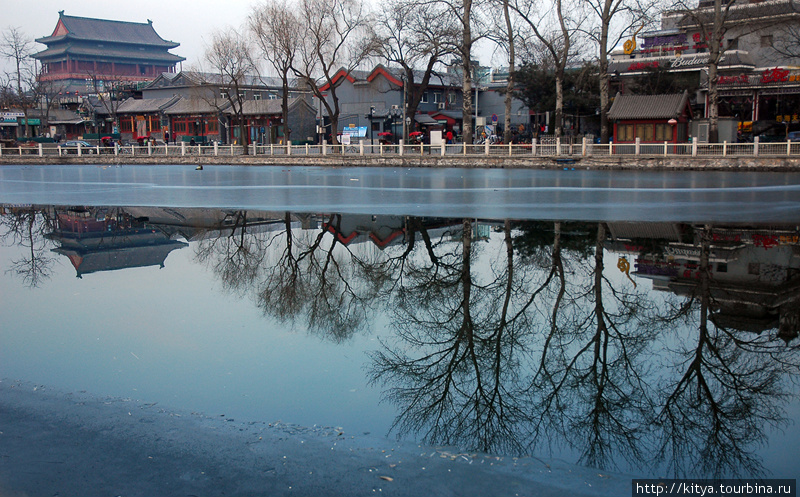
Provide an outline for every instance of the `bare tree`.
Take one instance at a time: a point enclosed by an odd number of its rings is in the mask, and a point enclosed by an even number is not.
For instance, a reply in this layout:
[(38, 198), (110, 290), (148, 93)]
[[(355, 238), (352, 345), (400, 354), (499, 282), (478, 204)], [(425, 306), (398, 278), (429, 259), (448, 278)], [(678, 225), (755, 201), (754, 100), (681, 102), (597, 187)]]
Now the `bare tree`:
[[(416, 110), (432, 79), (436, 77), (436, 69), (446, 56), (452, 54), (453, 41), (457, 36), (456, 24), (449, 11), (435, 4), (421, 8), (416, 0), (395, 0), (384, 10), (377, 23), (377, 38), (374, 45), (379, 56), (390, 63), (398, 64), (402, 69), (404, 74), (403, 91), (406, 92), (404, 114), (412, 118), (416, 114)], [(416, 69), (422, 67), (422, 74), (418, 83), (415, 77)], [(412, 129), (406, 129), (405, 138)]]
[(25, 136), (30, 136), (30, 126), (28, 122), (28, 110), (34, 103), (30, 97), (29, 87), (25, 84), (35, 72), (30, 57), (33, 53), (34, 41), (18, 27), (10, 27), (4, 32), (0, 46), (0, 54), (11, 61), (15, 70), (10, 76), (16, 95), (14, 101), (22, 110), (25, 120)]
[(44, 111), (43, 120), (44, 124), (49, 124), (50, 111), (54, 109), (59, 102), (58, 95), (65, 91), (67, 86), (64, 82), (43, 79), (41, 70), (36, 72), (35, 80), (32, 89), (34, 100), (39, 103), (40, 109)]
[(523, 45), (525, 40), (518, 40), (519, 30), (515, 22), (517, 18), (512, 12), (511, 0), (497, 0), (489, 5), (493, 8), (501, 11), (491, 17), (495, 19), (495, 26), (489, 31), (496, 33), (496, 36), (488, 36), (508, 55), (508, 74), (504, 96), (504, 133), (503, 138), (505, 143), (510, 143), (512, 135), (511, 120), (512, 107), (516, 78), (516, 61), (517, 47), (521, 41)]
[(299, 20), (287, 0), (269, 0), (258, 6), (248, 19), (248, 24), (251, 31), (255, 36), (255, 41), (262, 56), (280, 76), (282, 85), (281, 106), (284, 138), (289, 142), (291, 130), (288, 125), (289, 76), (292, 71), (296, 56), (300, 48), (303, 30)]
[(299, 59), (292, 67), (295, 74), (305, 82), (313, 93), (323, 104), (331, 121), (331, 137), (333, 144), (338, 144), (337, 134), (341, 109), (337, 90), (342, 81), (336, 77), (341, 69), (346, 77), (374, 51), (370, 45), (375, 38), (371, 35), (372, 19), (365, 4), (360, 0), (347, 1), (343, 0), (300, 0), (298, 15), (306, 30), (302, 42)]
[(473, 110), (473, 102), (472, 98), (473, 84), (472, 49), (477, 40), (481, 37), (479, 33), (475, 33), (473, 29), (476, 19), (476, 13), (472, 11), (476, 0), (441, 0), (451, 11), (460, 25), (461, 36), (454, 48), (460, 58), (462, 77), (462, 117), (463, 127), (462, 134), (464, 143), (473, 143), (474, 131), (472, 122)]
[(504, 143), (511, 143), (511, 120), (512, 104), (514, 85), (514, 79), (516, 52), (516, 47), (514, 30), (510, 11), (509, 0), (503, 0), (503, 11), (508, 39), (508, 43), (507, 48), (509, 56), (508, 77), (505, 97), (504, 102)]
[(252, 56), (252, 48), (248, 39), (239, 31), (230, 28), (217, 31), (212, 34), (210, 45), (206, 48), (205, 59), (211, 67), (223, 94), (223, 100), (228, 103), (238, 125), (241, 143), (245, 155), (249, 154), (249, 136), (244, 115), (244, 104), (246, 97), (244, 88), (249, 85), (250, 79), (257, 71)]
[[(573, 41), (582, 22), (580, 15), (580, 6), (572, 2), (565, 6), (563, 0), (556, 0), (550, 12), (539, 12), (540, 4), (527, 0), (513, 0), (511, 7), (529, 27), (539, 41), (554, 69), (555, 83), (555, 112), (554, 121), (555, 135), (560, 136), (563, 132), (564, 83), (566, 69), (573, 56)], [(557, 26), (551, 25), (554, 20)]]
[(633, 2), (626, 0), (587, 0), (584, 4), (594, 13), (594, 24), (593, 29), (583, 30), (598, 47), (599, 84), (600, 100), (600, 130), (602, 143), (608, 143), (610, 132), (608, 114), (610, 107), (610, 77), (608, 70), (610, 53), (631, 29), (650, 22), (650, 16), (656, 0), (640, 0)]
[[(87, 73), (87, 80), (91, 82), (92, 91), (97, 100), (99, 107), (103, 110), (105, 114), (109, 115), (114, 123), (119, 123), (118, 110), (125, 99), (124, 83), (120, 81), (110, 81), (100, 79), (96, 73)], [(96, 130), (100, 133), (107, 131), (101, 127)]]

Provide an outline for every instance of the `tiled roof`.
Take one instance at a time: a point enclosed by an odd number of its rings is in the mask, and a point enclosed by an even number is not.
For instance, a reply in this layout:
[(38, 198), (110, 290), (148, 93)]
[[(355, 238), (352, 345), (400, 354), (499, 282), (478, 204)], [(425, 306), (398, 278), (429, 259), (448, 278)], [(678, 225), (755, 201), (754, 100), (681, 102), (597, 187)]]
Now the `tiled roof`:
[(128, 48), (121, 46), (102, 48), (96, 46), (86, 45), (79, 43), (66, 43), (57, 45), (35, 54), (34, 57), (41, 60), (51, 57), (58, 57), (67, 54), (75, 56), (90, 56), (98, 60), (107, 59), (122, 59), (156, 61), (161, 61), (169, 63), (176, 63), (187, 59), (162, 50), (154, 49), (140, 50), (134, 47)]
[(166, 109), (165, 113), (169, 115), (192, 114), (206, 114), (224, 111), (230, 104), (225, 100), (219, 99), (214, 102), (210, 102), (200, 98), (187, 98), (181, 97), (177, 102)]
[(681, 94), (653, 95), (623, 95), (617, 94), (607, 116), (613, 120), (627, 119), (665, 119), (679, 117), (685, 108), (688, 102), (688, 91)]
[(178, 101), (179, 97), (175, 96), (170, 98), (138, 99), (130, 98), (121, 103), (117, 110), (117, 114), (146, 113), (152, 113), (160, 111), (167, 108)]
[[(245, 100), (243, 103), (243, 115), (253, 116), (256, 115), (277, 115), (282, 113), (281, 104), (281, 99), (264, 99), (260, 100)], [(303, 98), (288, 98), (288, 108), (291, 109), (298, 105), (305, 103), (310, 109), (310, 105)], [(228, 107), (225, 111), (226, 114), (234, 114), (232, 107)]]
[[(183, 71), (180, 74), (190, 81), (192, 86), (202, 84), (226, 87), (231, 87), (231, 79), (216, 73), (188, 71)], [(261, 77), (257, 75), (245, 75), (240, 82), (241, 87), (282, 88), (282, 79), (274, 77)], [(290, 89), (295, 89), (298, 85), (298, 79), (289, 79), (289, 85)]]
[(66, 34), (60, 34), (58, 27), (55, 32), (56, 36), (45, 37), (35, 40), (45, 44), (58, 41), (65, 38), (103, 42), (129, 43), (141, 45), (147, 45), (170, 48), (178, 47), (179, 43), (168, 41), (160, 37), (153, 28), (152, 21), (145, 23), (139, 23), (70, 16), (66, 15), (61, 12), (59, 18), (59, 22), (66, 30)]
[[(463, 80), (462, 76), (456, 73), (438, 72), (434, 72), (431, 76), (429, 82), (429, 86), (440, 86), (451, 87), (449, 86), (461, 87)], [(403, 80), (405, 79), (405, 74), (402, 68), (394, 67), (389, 67), (385, 69), (398, 79)], [(415, 83), (420, 83), (424, 75), (424, 71), (418, 70), (413, 71)]]

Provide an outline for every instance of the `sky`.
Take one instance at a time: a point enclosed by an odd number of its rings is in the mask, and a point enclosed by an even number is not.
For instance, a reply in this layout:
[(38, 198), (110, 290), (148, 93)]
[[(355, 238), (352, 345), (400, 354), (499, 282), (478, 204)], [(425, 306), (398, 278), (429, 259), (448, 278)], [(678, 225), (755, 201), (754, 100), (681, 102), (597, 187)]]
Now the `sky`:
[[(240, 28), (245, 24), (247, 17), (259, 0), (171, 0), (137, 0), (133, 2), (113, 2), (109, 0), (80, 0), (68, 2), (61, 0), (30, 0), (30, 4), (17, 0), (0, 0), (0, 28), (4, 33), (10, 27), (21, 28), (22, 32), (33, 39), (49, 36), (57, 25), (60, 10), (64, 10), (66, 15), (145, 23), (151, 19), (155, 30), (162, 38), (181, 44), (170, 52), (186, 58), (183, 64), (184, 68), (200, 63), (211, 34), (217, 29)], [(476, 55), (484, 65), (491, 62), (492, 54), (484, 50)], [(8, 61), (0, 60), (0, 69), (11, 70)], [(46, 46), (36, 43), (36, 51), (44, 50)]]
[[(258, 4), (258, 0), (227, 0), (223, 2), (216, 0), (137, 0), (133, 2), (114, 2), (107, 0), (80, 0), (67, 2), (63, 0), (31, 0), (27, 2), (16, 0), (0, 0), (0, 29), (4, 32), (10, 27), (20, 28), (28, 36), (33, 39), (49, 36), (57, 25), (60, 10), (64, 10), (66, 15), (145, 23), (150, 19), (156, 32), (164, 39), (181, 44), (170, 52), (186, 58), (184, 66), (196, 64), (202, 59), (206, 43), (213, 31), (228, 27), (239, 28), (244, 24), (252, 6)], [(36, 43), (36, 51), (45, 50), (45, 45)]]

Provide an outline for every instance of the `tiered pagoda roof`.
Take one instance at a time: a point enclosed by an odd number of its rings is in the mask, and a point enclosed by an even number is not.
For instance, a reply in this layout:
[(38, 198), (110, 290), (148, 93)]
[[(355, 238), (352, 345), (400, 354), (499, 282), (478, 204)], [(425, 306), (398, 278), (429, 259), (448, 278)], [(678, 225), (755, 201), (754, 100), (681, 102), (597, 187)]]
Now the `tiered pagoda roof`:
[(47, 45), (47, 49), (34, 55), (34, 58), (45, 61), (60, 58), (66, 55), (76, 58), (161, 62), (171, 64), (183, 61), (185, 58), (169, 53), (169, 49), (178, 47), (179, 43), (165, 40), (156, 33), (150, 19), (145, 23), (140, 23), (69, 16), (60, 11), (57, 26), (50, 36), (37, 39), (37, 42)]

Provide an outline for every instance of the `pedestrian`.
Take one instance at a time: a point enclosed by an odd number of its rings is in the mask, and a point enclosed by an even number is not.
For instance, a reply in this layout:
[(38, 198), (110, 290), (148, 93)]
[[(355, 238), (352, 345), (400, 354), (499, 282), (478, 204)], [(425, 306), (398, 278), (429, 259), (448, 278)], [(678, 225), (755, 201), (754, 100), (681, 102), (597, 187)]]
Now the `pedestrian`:
[(164, 133), (164, 140), (166, 144), (169, 144), (170, 133), (169, 132), (165, 130)]
[(453, 135), (452, 131), (447, 131), (446, 136), (446, 140), (448, 144), (454, 143), (453, 142)]

